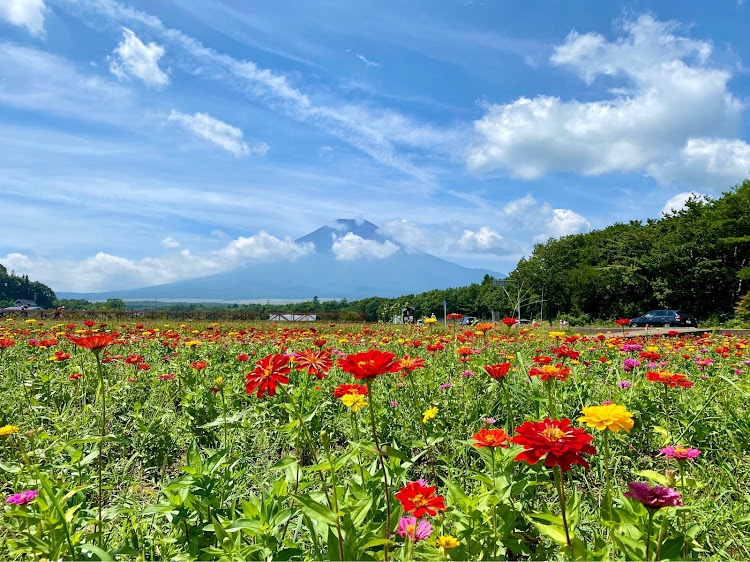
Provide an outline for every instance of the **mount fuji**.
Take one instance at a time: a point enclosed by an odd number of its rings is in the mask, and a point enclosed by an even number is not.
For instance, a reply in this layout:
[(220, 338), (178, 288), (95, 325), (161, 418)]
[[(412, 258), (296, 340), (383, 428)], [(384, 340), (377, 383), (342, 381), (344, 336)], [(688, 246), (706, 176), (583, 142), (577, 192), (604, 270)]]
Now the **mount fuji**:
[(126, 300), (219, 300), (223, 301), (265, 299), (279, 299), (346, 298), (350, 300), (372, 297), (393, 297), (427, 291), (480, 283), (486, 274), (496, 277), (503, 277), (499, 273), (488, 270), (467, 268), (401, 244), (383, 235), (374, 223), (353, 219), (339, 219), (296, 240), (297, 245), (312, 244), (315, 250), (291, 262), (287, 261), (264, 262), (256, 260), (236, 269), (198, 278), (141, 288), (97, 293), (59, 293), (58, 298), (85, 298), (91, 300), (114, 298)]

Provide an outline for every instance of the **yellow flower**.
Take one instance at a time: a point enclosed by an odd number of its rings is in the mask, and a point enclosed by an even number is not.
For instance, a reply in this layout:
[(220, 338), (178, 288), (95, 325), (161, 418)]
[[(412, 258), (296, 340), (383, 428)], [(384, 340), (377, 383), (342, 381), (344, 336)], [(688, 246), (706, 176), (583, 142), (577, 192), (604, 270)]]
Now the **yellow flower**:
[(433, 323), (437, 322), (437, 318), (429, 317), (424, 320), (425, 323), (430, 324), (428, 323)]
[(188, 341), (184, 343), (184, 346), (188, 347), (201, 346), (202, 344), (202, 342), (201, 341), (193, 340), (192, 341)]
[(451, 549), (455, 548), (460, 545), (460, 541), (456, 538), (452, 536), (448, 535), (449, 536), (440, 536), (436, 542), (436, 546), (446, 549)]
[(435, 418), (437, 413), (439, 411), (437, 407), (433, 407), (423, 412), (423, 417), (422, 422), (425, 423), (430, 420)]
[(348, 343), (348, 339), (346, 338), (341, 338), (338, 343), (340, 344), (344, 344)]
[(354, 394), (344, 394), (341, 399), (343, 404), (348, 407), (354, 412), (357, 412), (361, 408), (367, 407), (367, 400), (365, 396), (361, 394), (356, 393)]
[(566, 333), (564, 332), (556, 332), (552, 331), (554, 332), (549, 332), (549, 337), (554, 339), (557, 338), (561, 338), (566, 336)]
[(5, 436), (13, 434), (20, 430), (19, 429), (19, 428), (15, 426), (11, 425), (5, 425), (7, 426), (0, 427), (0, 436)]
[(613, 404), (608, 405), (584, 407), (581, 412), (585, 415), (578, 418), (579, 422), (584, 423), (601, 431), (608, 429), (613, 432), (617, 432), (622, 429), (629, 433), (630, 429), (634, 426), (634, 422), (632, 418), (632, 414), (621, 405)]
[(216, 386), (217, 387), (221, 389), (224, 385), (224, 381), (223, 377), (217, 377), (214, 382)]

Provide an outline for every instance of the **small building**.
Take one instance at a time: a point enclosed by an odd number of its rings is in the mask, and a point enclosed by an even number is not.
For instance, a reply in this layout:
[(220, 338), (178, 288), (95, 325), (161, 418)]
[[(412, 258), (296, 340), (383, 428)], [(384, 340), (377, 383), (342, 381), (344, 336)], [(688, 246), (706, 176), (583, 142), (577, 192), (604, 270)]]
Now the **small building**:
[(2, 310), (9, 311), (32, 311), (43, 310), (42, 307), (39, 307), (34, 300), (26, 299), (16, 299), (13, 306), (6, 308)]

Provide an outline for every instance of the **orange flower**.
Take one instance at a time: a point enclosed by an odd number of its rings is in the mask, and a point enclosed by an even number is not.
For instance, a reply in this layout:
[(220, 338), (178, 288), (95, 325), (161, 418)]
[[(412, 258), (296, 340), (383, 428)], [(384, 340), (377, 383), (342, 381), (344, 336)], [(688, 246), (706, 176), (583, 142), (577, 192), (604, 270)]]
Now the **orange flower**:
[(511, 437), (502, 429), (482, 429), (471, 437), (476, 441), (473, 445), (478, 448), (491, 447), (493, 448), (498, 447), (507, 448), (508, 446), (506, 442), (510, 441)]
[(295, 369), (300, 370), (307, 370), (309, 375), (315, 375), (318, 380), (321, 380), (327, 376), (327, 372), (331, 368), (333, 364), (331, 356), (328, 352), (322, 350), (318, 351), (313, 351), (309, 349), (295, 354)]
[(534, 367), (529, 370), (529, 376), (538, 376), (543, 382), (551, 378), (563, 381), (567, 380), (567, 377), (572, 375), (570, 368), (563, 368), (562, 364), (553, 365), (544, 365), (541, 367)]
[(646, 376), (649, 381), (662, 383), (674, 388), (674, 387), (691, 388), (694, 384), (683, 374), (677, 374), (667, 371), (661, 371), (657, 372), (647, 372)]
[(419, 357), (410, 357), (407, 355), (397, 362), (397, 371), (407, 371), (411, 372), (419, 368), (424, 368), (425, 364), (424, 360)]

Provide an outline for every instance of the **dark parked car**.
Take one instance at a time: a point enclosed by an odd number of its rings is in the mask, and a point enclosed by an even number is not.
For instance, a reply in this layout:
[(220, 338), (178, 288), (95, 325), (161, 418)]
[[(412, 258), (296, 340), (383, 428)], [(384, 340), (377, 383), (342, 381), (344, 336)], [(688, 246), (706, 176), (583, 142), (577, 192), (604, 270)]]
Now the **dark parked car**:
[(678, 326), (685, 327), (692, 327), (697, 328), (698, 324), (697, 320), (694, 316), (683, 311), (675, 310), (652, 310), (641, 316), (630, 320), (629, 327), (641, 327), (646, 325), (653, 326), (674, 327)]

